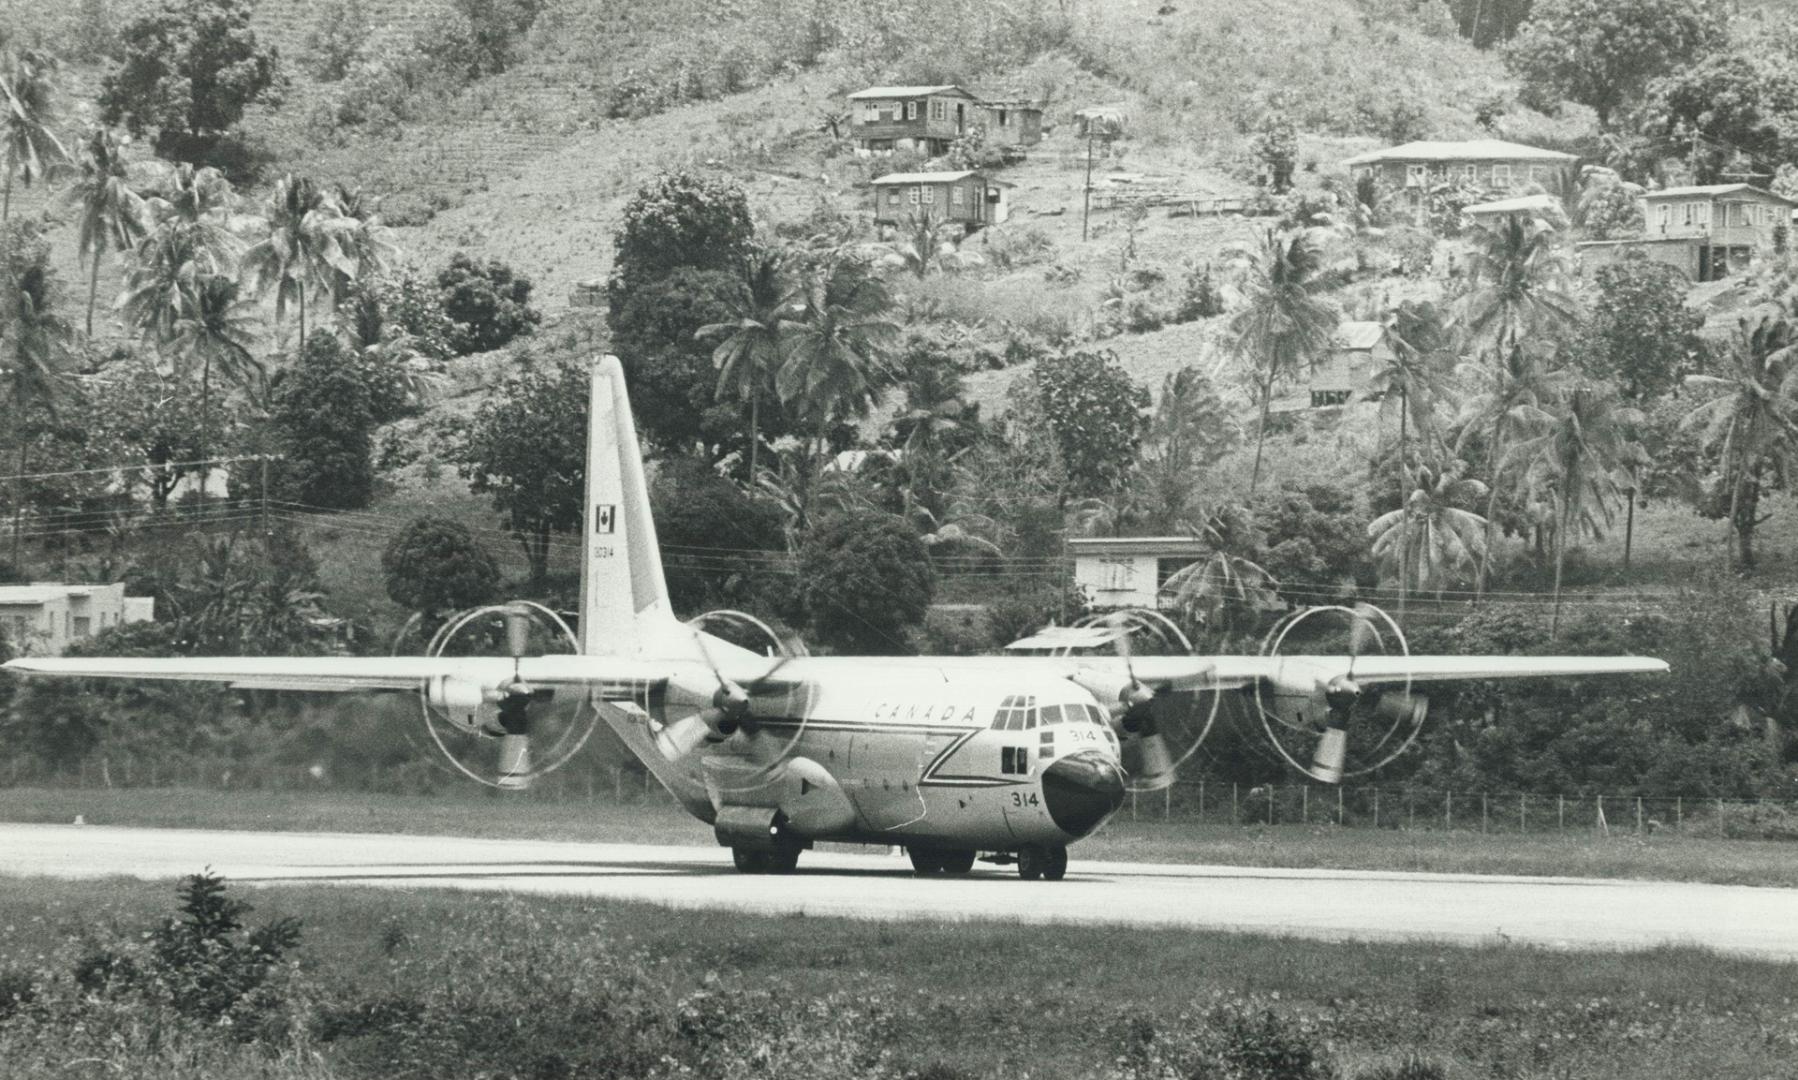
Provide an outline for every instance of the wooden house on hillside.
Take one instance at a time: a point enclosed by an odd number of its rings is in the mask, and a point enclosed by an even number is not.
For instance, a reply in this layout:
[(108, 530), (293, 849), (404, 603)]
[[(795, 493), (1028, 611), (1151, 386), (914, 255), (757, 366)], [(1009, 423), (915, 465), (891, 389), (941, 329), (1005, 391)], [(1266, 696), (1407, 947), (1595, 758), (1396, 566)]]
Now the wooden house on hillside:
[(979, 100), (978, 109), (980, 120), (984, 123), (987, 145), (1003, 147), (1031, 147), (1041, 142), (1043, 111), (1034, 100), (983, 95)]
[(960, 224), (968, 232), (1005, 221), (1010, 214), (1005, 192), (1013, 185), (993, 179), (979, 169), (941, 172), (893, 173), (876, 178), (869, 183), (875, 195), (874, 220), (877, 225), (892, 226), (903, 224), (909, 219), (927, 216), (939, 222)]
[(975, 118), (979, 104), (974, 94), (956, 85), (929, 86), (875, 86), (849, 95), (851, 106), (851, 133), (860, 154), (878, 154), (898, 151), (936, 155), (946, 153), (951, 143), (962, 136)]
[(1370, 384), (1376, 374), (1393, 359), (1393, 351), (1385, 323), (1375, 321), (1345, 321), (1338, 324), (1333, 334), (1331, 351), (1297, 384), (1273, 399), (1269, 407), (1271, 415), (1294, 414), (1309, 410), (1331, 408), (1372, 397)]
[(1745, 183), (1671, 188), (1645, 192), (1641, 199), (1646, 230), (1644, 238), (1582, 243), (1577, 247), (1583, 271), (1590, 271), (1639, 251), (1656, 261), (1676, 267), (1693, 282), (1718, 280), (1745, 271), (1774, 251), (1790, 234), (1796, 201)]
[(1532, 185), (1565, 200), (1577, 187), (1579, 158), (1575, 155), (1497, 140), (1487, 139), (1453, 142), (1419, 141), (1355, 156), (1344, 162), (1354, 179), (1372, 175), (1386, 192), (1398, 193), (1397, 197), (1414, 209), (1420, 223), (1428, 214), (1428, 191), (1444, 184), (1460, 182), (1496, 193)]

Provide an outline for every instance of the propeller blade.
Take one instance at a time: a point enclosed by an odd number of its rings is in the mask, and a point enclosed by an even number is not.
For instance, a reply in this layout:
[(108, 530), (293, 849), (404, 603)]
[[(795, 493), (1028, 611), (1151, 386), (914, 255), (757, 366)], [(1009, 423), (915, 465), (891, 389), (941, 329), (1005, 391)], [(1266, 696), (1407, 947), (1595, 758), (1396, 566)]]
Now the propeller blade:
[(1313, 756), (1311, 775), (1321, 782), (1334, 784), (1341, 781), (1346, 760), (1347, 728), (1362, 689), (1350, 677), (1342, 676), (1333, 679), (1322, 689), (1326, 705), (1325, 726)]
[(522, 657), (529, 653), (529, 639), (532, 619), (527, 609), (516, 607), (508, 607), (504, 614), (505, 628), (509, 654), (514, 657)]
[(529, 786), (532, 773), (529, 706), (532, 700), (532, 690), (527, 684), (516, 681), (503, 688), (504, 694), (498, 705), (498, 721), (504, 733), (501, 737), (497, 775), (497, 786), (511, 790), (522, 790)]
[(502, 789), (521, 790), (529, 787), (532, 768), (530, 752), (530, 739), (528, 734), (505, 734), (501, 739), (497, 785)]
[(1313, 777), (1323, 783), (1340, 783), (1346, 759), (1347, 731), (1344, 727), (1328, 726), (1324, 731), (1316, 749), (1310, 771)]

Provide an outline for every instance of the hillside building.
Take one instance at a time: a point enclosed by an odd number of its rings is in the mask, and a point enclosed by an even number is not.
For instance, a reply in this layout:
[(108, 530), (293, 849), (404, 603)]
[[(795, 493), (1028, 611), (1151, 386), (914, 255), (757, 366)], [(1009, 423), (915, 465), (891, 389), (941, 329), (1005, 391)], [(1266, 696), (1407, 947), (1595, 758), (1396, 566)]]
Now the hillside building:
[(880, 226), (898, 226), (913, 218), (928, 217), (938, 222), (960, 224), (967, 233), (1008, 220), (1009, 208), (1006, 192), (1013, 185), (993, 179), (980, 170), (886, 174), (871, 181), (870, 186), (874, 194), (874, 222)]
[(1744, 272), (1787, 242), (1798, 202), (1747, 184), (1724, 184), (1672, 188), (1645, 192), (1641, 200), (1647, 233), (1641, 238), (1581, 243), (1577, 248), (1583, 272), (1589, 272), (1639, 251), (1651, 259), (1674, 267), (1694, 282), (1714, 281)]
[(61, 655), (72, 644), (123, 623), (149, 621), (154, 617), (154, 598), (126, 596), (123, 583), (100, 585), (39, 583), (27, 585), (0, 586), (0, 626), (10, 647), (18, 654)]
[(1369, 396), (1369, 381), (1393, 359), (1393, 351), (1385, 323), (1374, 321), (1346, 321), (1338, 324), (1333, 336), (1332, 350), (1294, 387), (1274, 399), (1268, 408), (1271, 415), (1294, 414), (1312, 410), (1340, 407)]
[(959, 86), (950, 84), (933, 86), (877, 86), (850, 94), (851, 111), (850, 132), (860, 154), (887, 154), (897, 151), (936, 156), (947, 152), (952, 142), (962, 136), (978, 113), (979, 103), (974, 94)]
[(989, 146), (1004, 147), (1029, 147), (1041, 142), (1043, 111), (1035, 101), (1024, 99), (1010, 99), (982, 96), (978, 104), (979, 118), (984, 125), (986, 142)]
[(1203, 541), (1189, 536), (1167, 537), (1113, 537), (1069, 538), (1066, 546), (1074, 567), (1075, 585), (1084, 591), (1094, 610), (1133, 608), (1157, 609), (1160, 605), (1160, 587), (1173, 573), (1210, 553)]
[(1429, 190), (1439, 186), (1457, 182), (1496, 193), (1533, 186), (1564, 199), (1576, 189), (1579, 159), (1576, 155), (1498, 140), (1486, 139), (1453, 142), (1419, 141), (1359, 155), (1344, 162), (1354, 180), (1372, 175), (1383, 189), (1412, 209), (1420, 222), (1427, 218)]
[(1490, 230), (1501, 227), (1507, 218), (1521, 215), (1527, 220), (1539, 221), (1558, 231), (1566, 228), (1568, 221), (1564, 205), (1558, 197), (1544, 193), (1537, 193), (1465, 206), (1462, 212), (1473, 225)]

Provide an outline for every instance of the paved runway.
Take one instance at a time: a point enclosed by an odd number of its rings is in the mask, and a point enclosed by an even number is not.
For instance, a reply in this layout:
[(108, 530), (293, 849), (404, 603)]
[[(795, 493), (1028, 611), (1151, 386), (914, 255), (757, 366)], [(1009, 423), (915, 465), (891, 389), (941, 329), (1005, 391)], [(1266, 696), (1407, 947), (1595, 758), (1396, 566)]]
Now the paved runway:
[(1067, 881), (1024, 883), (1009, 869), (983, 867), (967, 878), (915, 878), (906, 860), (877, 854), (806, 853), (794, 877), (739, 876), (724, 849), (384, 835), (137, 829), (92, 826), (0, 824), (0, 875), (87, 879), (122, 875), (148, 879), (173, 878), (208, 867), (238, 882), (305, 882), (510, 891), (644, 900), (675, 906), (890, 919), (970, 919), (1158, 925), (1365, 940), (1425, 939), (1470, 943), (1508, 940), (1566, 948), (1640, 948), (1666, 943), (1701, 945), (1730, 952), (1798, 960), (1798, 889), (1606, 880), (1087, 862), (1075, 852)]

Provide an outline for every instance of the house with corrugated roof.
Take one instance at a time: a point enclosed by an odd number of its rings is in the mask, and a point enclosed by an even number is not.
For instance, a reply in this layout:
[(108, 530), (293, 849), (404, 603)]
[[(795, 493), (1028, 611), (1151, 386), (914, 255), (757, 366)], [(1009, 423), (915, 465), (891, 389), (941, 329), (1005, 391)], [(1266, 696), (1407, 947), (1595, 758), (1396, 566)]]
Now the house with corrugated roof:
[(974, 94), (955, 84), (926, 86), (875, 86), (848, 95), (851, 109), (850, 132), (860, 154), (878, 154), (899, 151), (937, 155), (947, 153), (950, 143), (961, 137), (976, 118), (979, 102)]
[(1496, 194), (1532, 186), (1564, 199), (1577, 188), (1579, 159), (1576, 155), (1493, 139), (1455, 141), (1418, 141), (1359, 155), (1343, 162), (1354, 179), (1372, 175), (1384, 190), (1415, 210), (1420, 220), (1427, 212), (1428, 192), (1446, 184), (1460, 183)]
[(1556, 230), (1564, 229), (1568, 223), (1565, 207), (1558, 197), (1544, 193), (1526, 195), (1468, 205), (1462, 211), (1473, 225), (1488, 229), (1496, 229), (1510, 217), (1521, 216), (1528, 220), (1539, 221)]
[(1780, 247), (1789, 238), (1797, 201), (1745, 183), (1677, 187), (1644, 192), (1641, 198), (1645, 228), (1644, 237), (1582, 243), (1577, 248), (1583, 272), (1589, 272), (1636, 252), (1677, 269), (1694, 282), (1713, 281), (1744, 272)]
[(936, 172), (892, 173), (875, 178), (869, 183), (874, 195), (874, 220), (876, 225), (895, 226), (914, 219), (927, 217), (937, 222), (960, 224), (967, 233), (1008, 219), (1009, 209), (1006, 193), (1012, 185), (992, 178), (980, 169)]
[(1331, 351), (1294, 385), (1270, 402), (1269, 411), (1273, 414), (1290, 414), (1342, 406), (1369, 396), (1369, 382), (1394, 358), (1386, 324), (1376, 321), (1345, 321), (1338, 324), (1333, 334)]

